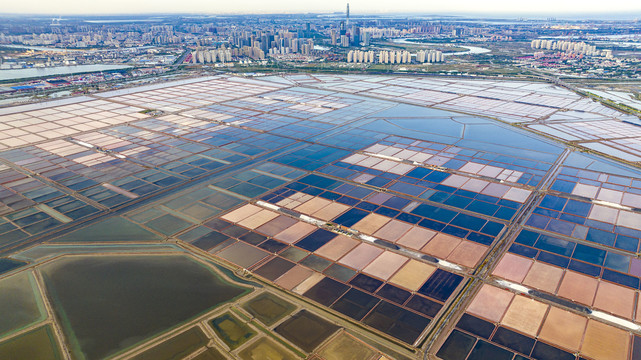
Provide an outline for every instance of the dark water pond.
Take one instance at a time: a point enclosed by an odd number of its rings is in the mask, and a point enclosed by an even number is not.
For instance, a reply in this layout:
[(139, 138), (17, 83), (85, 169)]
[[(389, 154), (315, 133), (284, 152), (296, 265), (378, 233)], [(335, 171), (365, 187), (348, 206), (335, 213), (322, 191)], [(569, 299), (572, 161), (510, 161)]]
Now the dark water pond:
[(217, 306), (247, 293), (247, 289), (228, 283), (208, 268), (185, 256), (137, 256), (95, 256), (69, 257), (44, 266), (41, 270), (57, 316), (61, 321), (64, 333), (74, 351), (75, 358), (98, 359), (117, 353)]

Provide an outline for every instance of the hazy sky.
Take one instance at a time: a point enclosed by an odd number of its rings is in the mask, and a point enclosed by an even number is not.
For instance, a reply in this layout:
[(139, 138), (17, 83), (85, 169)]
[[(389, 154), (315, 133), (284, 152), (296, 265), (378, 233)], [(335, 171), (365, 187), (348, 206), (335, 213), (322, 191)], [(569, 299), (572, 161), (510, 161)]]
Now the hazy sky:
[[(340, 0), (178, 0), (5, 0), (0, 8), (1, 13), (80, 14), (169, 13), (205, 13), (209, 14), (232, 13), (287, 13), (344, 11), (347, 1)], [(425, 13), (471, 13), (475, 12), (492, 13), (509, 13), (564, 14), (580, 12), (619, 12), (626, 13), (635, 12), (641, 14), (641, 1), (636, 0), (560, 0), (457, 0), (453, 1), (443, 0), (359, 0), (349, 1), (352, 13), (418, 12)]]

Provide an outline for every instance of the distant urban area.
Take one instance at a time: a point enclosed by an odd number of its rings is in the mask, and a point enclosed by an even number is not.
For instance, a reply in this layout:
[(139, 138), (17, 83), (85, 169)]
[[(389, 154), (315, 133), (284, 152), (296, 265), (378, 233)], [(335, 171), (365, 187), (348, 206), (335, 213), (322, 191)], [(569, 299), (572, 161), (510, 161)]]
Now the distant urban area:
[[(632, 81), (640, 78), (639, 65), (641, 61), (641, 24), (638, 20), (622, 21), (519, 18), (511, 19), (487, 19), (452, 16), (376, 15), (351, 14), (348, 6), (332, 14), (194, 16), (55, 16), (23, 17), (4, 15), (0, 24), (0, 105), (11, 105), (191, 76), (224, 72), (248, 74), (306, 72), (428, 75), (470, 77), (502, 77), (553, 80), (571, 87), (573, 80), (611, 81), (618, 80)], [(638, 95), (638, 89), (633, 85), (629, 90)]]

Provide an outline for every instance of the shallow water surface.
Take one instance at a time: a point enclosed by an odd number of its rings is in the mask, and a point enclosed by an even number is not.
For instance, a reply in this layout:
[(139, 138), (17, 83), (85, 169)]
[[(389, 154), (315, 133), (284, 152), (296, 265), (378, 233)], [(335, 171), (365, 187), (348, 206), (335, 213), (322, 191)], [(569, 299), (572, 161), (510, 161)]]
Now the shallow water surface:
[(75, 358), (98, 359), (117, 353), (217, 306), (247, 293), (248, 289), (228, 283), (210, 269), (186, 256), (141, 256), (82, 256), (65, 258), (43, 267), (42, 272), (47, 290), (68, 342), (74, 350)]
[(50, 326), (46, 325), (17, 336), (0, 344), (0, 359), (50, 359), (55, 360), (62, 359), (54, 334)]
[(25, 271), (1, 280), (0, 281), (0, 336), (45, 319), (44, 308), (41, 302), (40, 295), (34, 292), (37, 287), (35, 281), (29, 272)]

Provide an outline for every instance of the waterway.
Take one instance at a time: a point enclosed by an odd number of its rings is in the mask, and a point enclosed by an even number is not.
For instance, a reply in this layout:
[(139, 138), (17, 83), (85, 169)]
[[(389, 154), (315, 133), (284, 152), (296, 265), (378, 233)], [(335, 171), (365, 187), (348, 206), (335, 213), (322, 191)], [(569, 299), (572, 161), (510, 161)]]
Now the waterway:
[(84, 73), (104, 71), (124, 69), (132, 68), (131, 66), (125, 65), (116, 65), (95, 64), (91, 65), (85, 65), (63, 66), (39, 68), (10, 69), (4, 70), (0, 70), (0, 81), (44, 77)]
[(417, 46), (423, 46), (421, 45), (430, 46), (435, 46), (456, 47), (465, 48), (469, 50), (450, 53), (444, 53), (443, 56), (453, 56), (471, 54), (481, 54), (491, 52), (491, 50), (486, 48), (479, 47), (466, 45), (455, 44), (433, 43), (427, 43), (410, 41), (408, 40), (419, 39), (417, 38), (398, 38), (393, 40), (393, 42), (401, 44), (409, 44)]
[(8, 45), (10, 44), (4, 45), (3, 43), (2, 47), (21, 49), (35, 50), (40, 51), (64, 52), (83, 51), (80, 49), (72, 49), (63, 48), (49, 47), (41, 46), (19, 45)]

